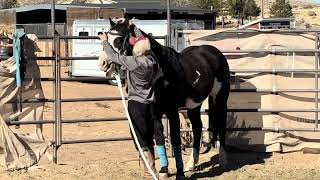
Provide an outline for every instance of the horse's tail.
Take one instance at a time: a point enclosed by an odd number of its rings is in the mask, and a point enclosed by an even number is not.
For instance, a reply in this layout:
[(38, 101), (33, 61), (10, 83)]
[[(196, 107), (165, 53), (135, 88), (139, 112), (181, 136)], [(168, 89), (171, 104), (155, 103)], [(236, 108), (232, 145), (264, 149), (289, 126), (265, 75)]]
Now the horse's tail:
[(216, 93), (210, 93), (208, 103), (209, 107), (209, 130), (213, 133), (209, 136), (212, 140), (212, 142), (215, 142), (219, 140), (220, 144), (220, 146), (225, 147), (226, 135), (226, 131), (227, 111), (227, 102), (229, 94), (230, 88), (230, 83), (228, 82), (223, 82), (222, 81), (220, 90), (215, 94)]

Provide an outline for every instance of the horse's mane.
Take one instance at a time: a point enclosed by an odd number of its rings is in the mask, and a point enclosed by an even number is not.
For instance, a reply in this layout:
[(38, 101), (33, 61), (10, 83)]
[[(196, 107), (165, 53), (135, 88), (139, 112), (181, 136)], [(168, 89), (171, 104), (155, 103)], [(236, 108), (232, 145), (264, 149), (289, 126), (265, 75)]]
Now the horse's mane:
[[(155, 53), (158, 54), (156, 53), (161, 53), (161, 56), (165, 56), (172, 55), (178, 56), (179, 53), (174, 49), (173, 48), (161, 45), (158, 41), (154, 40), (156, 39), (150, 35), (146, 33), (140, 29), (143, 35), (148, 38), (151, 44), (151, 48), (154, 52)], [(159, 51), (157, 52), (154, 51)]]
[(153, 46), (157, 46), (158, 48), (165, 47), (163, 46), (159, 43), (150, 35), (146, 33), (142, 30), (140, 28), (140, 30), (144, 36), (148, 38), (150, 42)]
[(151, 44), (151, 49), (152, 53), (156, 56), (157, 61), (158, 61), (160, 66), (164, 73), (168, 76), (170, 80), (177, 81), (178, 81), (182, 78), (184, 78), (182, 65), (180, 63), (180, 54), (175, 50), (173, 48), (164, 46), (155, 40), (155, 38), (141, 30), (142, 34), (149, 39), (149, 40)]

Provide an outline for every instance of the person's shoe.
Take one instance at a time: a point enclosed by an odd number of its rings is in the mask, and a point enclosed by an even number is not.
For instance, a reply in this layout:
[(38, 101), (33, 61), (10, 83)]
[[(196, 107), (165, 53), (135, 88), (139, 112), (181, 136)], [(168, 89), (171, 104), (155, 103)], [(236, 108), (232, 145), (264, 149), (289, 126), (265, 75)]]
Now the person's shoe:
[[(153, 172), (156, 174), (155, 162), (153, 154), (148, 150), (143, 152), (146, 158), (148, 164)], [(144, 179), (153, 179), (153, 178), (148, 169), (146, 165), (144, 163), (145, 170), (144, 175)]]
[(162, 167), (159, 172), (159, 180), (167, 180), (169, 178), (168, 171), (168, 167)]

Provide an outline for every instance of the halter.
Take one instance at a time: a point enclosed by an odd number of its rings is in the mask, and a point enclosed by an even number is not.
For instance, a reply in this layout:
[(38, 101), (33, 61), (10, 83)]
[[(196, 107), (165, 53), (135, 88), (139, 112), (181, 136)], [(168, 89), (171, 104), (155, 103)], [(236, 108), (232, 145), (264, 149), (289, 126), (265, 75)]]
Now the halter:
[[(119, 36), (124, 39), (123, 40), (123, 41), (120, 48), (119, 49), (119, 54), (127, 54), (126, 45), (127, 47), (129, 37), (129, 33), (126, 34), (122, 33), (115, 33), (110, 31), (114, 30), (115, 27), (119, 25), (120, 24), (116, 24), (112, 26), (106, 33), (107, 34)], [(121, 66), (117, 65), (116, 64), (115, 69), (116, 74), (119, 74), (120, 68), (120, 67)]]
[(120, 24), (116, 24), (110, 28), (108, 32), (107, 30), (107, 34), (116, 35), (123, 37), (127, 36), (127, 34), (115, 33), (110, 31), (114, 30), (115, 27), (119, 25)]
[(115, 27), (119, 25), (120, 24), (116, 24), (110, 28), (107, 32), (107, 34), (120, 36), (121, 37), (123, 38), (123, 41), (121, 46), (119, 50), (119, 52), (121, 52), (125, 53), (126, 51), (126, 47), (128, 43), (129, 35), (129, 33), (126, 34), (122, 33), (115, 33), (110, 31), (114, 30)]

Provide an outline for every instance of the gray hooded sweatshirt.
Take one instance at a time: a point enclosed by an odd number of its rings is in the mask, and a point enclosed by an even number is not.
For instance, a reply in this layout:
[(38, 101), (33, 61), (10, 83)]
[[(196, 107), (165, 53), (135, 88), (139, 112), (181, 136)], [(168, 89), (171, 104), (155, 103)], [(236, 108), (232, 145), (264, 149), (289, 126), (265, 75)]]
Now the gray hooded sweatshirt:
[(145, 55), (137, 57), (135, 56), (126, 56), (118, 54), (111, 46), (107, 40), (102, 42), (104, 50), (109, 58), (114, 62), (126, 68), (127, 70), (128, 92), (128, 100), (132, 100), (140, 102), (140, 103), (149, 104), (155, 101), (153, 84), (158, 70), (158, 66), (155, 59), (150, 55)]

